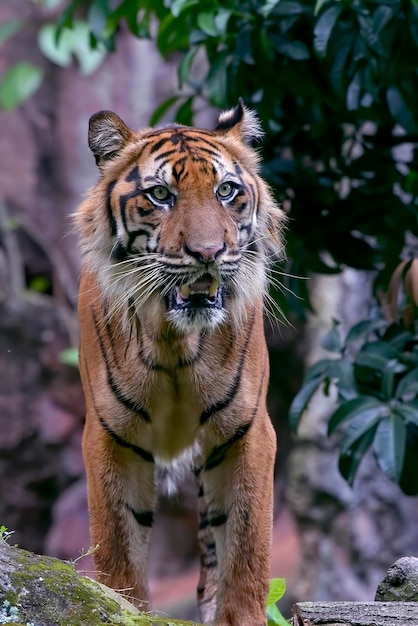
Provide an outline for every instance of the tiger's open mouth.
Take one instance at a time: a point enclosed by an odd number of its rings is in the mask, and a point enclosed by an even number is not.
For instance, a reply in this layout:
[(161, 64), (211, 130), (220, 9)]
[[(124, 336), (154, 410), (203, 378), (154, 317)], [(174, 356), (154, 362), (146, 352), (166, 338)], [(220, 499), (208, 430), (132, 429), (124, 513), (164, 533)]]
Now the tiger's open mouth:
[(169, 310), (211, 309), (222, 309), (223, 305), (222, 288), (218, 280), (209, 273), (206, 273), (193, 282), (172, 288), (167, 296), (167, 302)]

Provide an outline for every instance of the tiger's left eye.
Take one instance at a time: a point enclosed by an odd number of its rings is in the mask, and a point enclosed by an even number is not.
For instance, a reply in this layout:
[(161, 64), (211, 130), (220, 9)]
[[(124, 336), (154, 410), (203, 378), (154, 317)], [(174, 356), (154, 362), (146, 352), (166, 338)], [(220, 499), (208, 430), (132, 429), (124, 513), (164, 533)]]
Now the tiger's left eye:
[(171, 196), (171, 192), (165, 187), (161, 185), (156, 186), (150, 190), (150, 194), (155, 200), (160, 201), (167, 201)]
[(236, 189), (236, 188), (232, 183), (228, 182), (224, 182), (218, 187), (217, 192), (218, 196), (222, 198), (227, 198), (231, 196)]

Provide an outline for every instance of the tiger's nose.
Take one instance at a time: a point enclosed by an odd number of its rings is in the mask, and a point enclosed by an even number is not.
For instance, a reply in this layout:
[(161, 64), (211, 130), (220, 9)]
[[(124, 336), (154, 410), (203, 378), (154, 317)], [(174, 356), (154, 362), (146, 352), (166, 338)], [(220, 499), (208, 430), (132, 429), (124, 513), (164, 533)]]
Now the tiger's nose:
[(208, 246), (190, 245), (185, 244), (184, 248), (187, 254), (195, 258), (202, 263), (213, 263), (219, 255), (221, 255), (226, 249), (226, 243), (225, 243)]

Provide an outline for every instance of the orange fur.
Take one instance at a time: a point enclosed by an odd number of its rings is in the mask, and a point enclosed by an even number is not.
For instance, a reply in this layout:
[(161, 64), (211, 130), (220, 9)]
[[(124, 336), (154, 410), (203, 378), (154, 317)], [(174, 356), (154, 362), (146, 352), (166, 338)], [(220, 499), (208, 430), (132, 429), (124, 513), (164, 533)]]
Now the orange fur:
[(139, 606), (148, 608), (149, 595), (147, 577), (148, 546), (159, 482), (172, 492), (186, 470), (194, 470), (199, 488), (199, 542), (202, 566), (198, 594), (202, 619), (220, 626), (265, 626), (271, 540), (275, 436), (266, 408), (268, 358), (263, 329), (263, 299), (267, 288), (266, 271), (272, 257), (282, 249), (280, 233), (283, 216), (258, 173), (259, 156), (246, 142), (261, 133), (256, 117), (241, 104), (221, 116), (218, 128), (211, 132), (176, 125), (133, 133), (114, 113), (100, 112), (90, 121), (89, 142), (102, 174), (75, 216), (84, 260), (79, 300), (80, 338), (80, 368), (88, 407), (82, 448), (88, 477), (88, 495), (92, 542), (100, 545), (95, 554), (98, 577), (103, 582), (130, 595)]

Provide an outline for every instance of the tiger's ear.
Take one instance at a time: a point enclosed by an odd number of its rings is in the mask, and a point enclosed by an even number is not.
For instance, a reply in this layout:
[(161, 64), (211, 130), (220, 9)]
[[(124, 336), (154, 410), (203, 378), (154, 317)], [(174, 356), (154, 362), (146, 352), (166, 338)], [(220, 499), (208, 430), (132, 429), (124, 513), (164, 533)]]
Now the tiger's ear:
[(243, 101), (240, 97), (238, 103), (235, 108), (222, 112), (219, 117), (217, 126), (214, 130), (225, 135), (230, 134), (248, 144), (253, 140), (261, 139), (264, 133), (256, 113), (253, 110), (246, 108)]
[(88, 139), (88, 143), (91, 150), (99, 167), (106, 161), (114, 158), (132, 137), (134, 134), (124, 123), (117, 114), (110, 111), (100, 111), (92, 116), (89, 121)]

